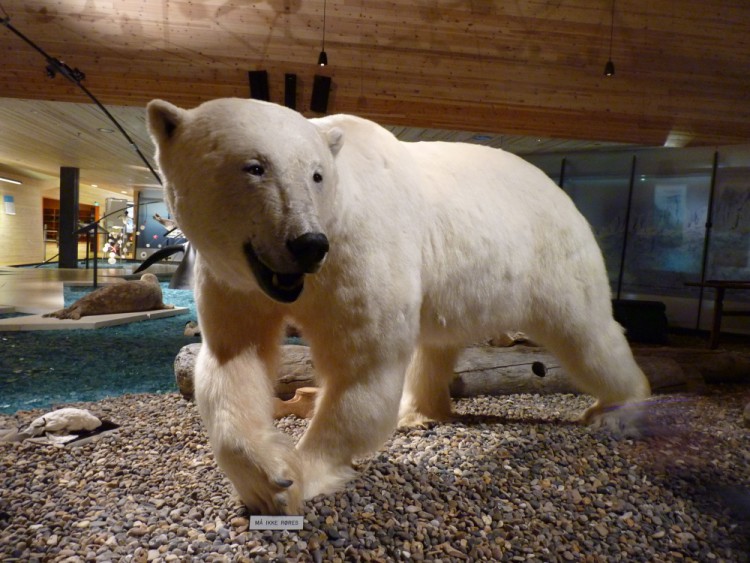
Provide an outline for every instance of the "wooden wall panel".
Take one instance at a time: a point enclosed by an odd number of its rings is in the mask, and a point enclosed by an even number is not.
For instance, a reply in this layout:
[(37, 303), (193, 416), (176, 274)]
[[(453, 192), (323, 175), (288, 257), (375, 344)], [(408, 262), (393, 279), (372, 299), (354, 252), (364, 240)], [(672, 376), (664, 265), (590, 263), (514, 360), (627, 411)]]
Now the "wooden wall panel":
[[(617, 72), (613, 79), (605, 79), (601, 73), (608, 56), (610, 4), (607, 0), (488, 2), (360, 2), (332, 0), (327, 4), (326, 48), (331, 62), (330, 72), (339, 92), (331, 111), (354, 112), (359, 97), (395, 99), (420, 109), (409, 116), (412, 125), (429, 127), (441, 123), (458, 130), (468, 127), (483, 110), (469, 102), (499, 107), (523, 106), (524, 113), (543, 117), (559, 111), (565, 130), (546, 131), (544, 119), (533, 119), (525, 128), (527, 134), (562, 134), (572, 138), (592, 138), (586, 114), (612, 113), (629, 117), (629, 121), (674, 124), (691, 129), (694, 144), (731, 143), (750, 140), (749, 78), (750, 58), (750, 3), (719, 0), (621, 0), (616, 3), (613, 54)], [(108, 3), (63, 2), (51, 4), (37, 0), (6, 0), (3, 4), (13, 23), (54, 55), (85, 71), (89, 87), (111, 105), (140, 105), (157, 96), (190, 106), (213, 97), (244, 94), (246, 70), (265, 67), (281, 78), (286, 71), (311, 76), (322, 36), (322, 0), (299, 3), (190, 2), (115, 1)], [(82, 101), (80, 95), (59, 77), (53, 81), (44, 78), (43, 61), (11, 33), (0, 34), (0, 50), (6, 54), (0, 73), (0, 96)], [(658, 144), (670, 131), (636, 135), (616, 119), (604, 131), (605, 139)], [(468, 107), (447, 117), (431, 110), (451, 101)]]
[[(142, 107), (157, 96), (189, 108), (211, 98), (248, 95), (247, 70), (268, 70), (272, 100), (283, 102), (283, 74), (297, 73), (299, 106), (307, 115), (313, 74), (323, 72), (334, 79), (328, 111), (355, 113), (389, 125), (657, 145), (676, 135), (692, 146), (750, 143), (750, 1), (734, 0), (616, 0), (612, 53), (617, 75), (606, 79), (602, 73), (609, 54), (611, 0), (545, 0), (487, 1), (327, 0), (326, 45), (330, 66), (322, 70), (315, 65), (322, 40), (323, 0), (296, 2), (243, 2), (239, 0), (180, 1), (114, 0), (107, 2), (20, 0), (2, 0), (12, 24), (53, 55), (86, 73), (85, 85), (110, 107), (129, 106), (139, 111), (122, 112), (145, 147), (149, 143), (142, 123)], [(86, 104), (89, 100), (63, 77), (46, 78), (44, 59), (8, 30), (0, 27), (0, 120), (8, 99), (49, 100)], [(120, 158), (126, 167), (143, 166), (131, 153), (84, 130), (68, 146), (85, 168), (103, 168), (105, 159)], [(78, 110), (69, 121), (38, 124), (21, 144), (48, 136), (63, 158), (68, 156), (59, 136), (102, 117)], [(146, 171), (128, 168), (128, 174), (115, 180), (140, 185), (155, 183)], [(19, 148), (7, 148), (0, 137), (0, 162), (14, 156)], [(86, 149), (75, 152), (73, 142)]]

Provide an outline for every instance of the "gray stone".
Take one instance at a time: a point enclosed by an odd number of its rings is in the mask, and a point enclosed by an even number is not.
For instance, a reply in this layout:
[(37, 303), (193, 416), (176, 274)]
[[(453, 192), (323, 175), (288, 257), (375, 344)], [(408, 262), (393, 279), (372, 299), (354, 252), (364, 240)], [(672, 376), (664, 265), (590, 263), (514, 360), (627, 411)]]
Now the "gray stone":
[(192, 343), (183, 347), (178, 353), (174, 362), (174, 369), (176, 382), (179, 390), (183, 397), (188, 400), (192, 400), (194, 393), (193, 372), (198, 353), (202, 343)]

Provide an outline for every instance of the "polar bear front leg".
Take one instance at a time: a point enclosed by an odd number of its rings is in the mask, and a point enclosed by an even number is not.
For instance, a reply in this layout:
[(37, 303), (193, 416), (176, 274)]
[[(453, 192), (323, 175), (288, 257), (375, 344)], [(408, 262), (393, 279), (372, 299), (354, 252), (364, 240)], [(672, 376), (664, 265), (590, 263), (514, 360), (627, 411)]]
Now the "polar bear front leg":
[(203, 347), (196, 363), (195, 388), (196, 402), (207, 431), (217, 463), (230, 480), (239, 496), (249, 510), (264, 514), (292, 514), (300, 512), (302, 486), (297, 457), (290, 438), (276, 430), (271, 423), (272, 387), (268, 380), (268, 368), (254, 350), (248, 350), (226, 362), (221, 362), (207, 348)]
[(239, 496), (251, 512), (266, 514), (295, 514), (301, 511), (303, 485), (297, 455), (289, 438), (275, 429), (273, 424), (272, 399), (274, 395), (275, 371), (282, 317), (269, 308), (244, 299), (223, 287), (220, 294), (214, 293), (215, 287), (204, 282), (197, 299), (204, 342), (196, 362), (195, 377), (195, 398), (218, 465), (231, 481)]
[[(370, 358), (364, 362), (354, 361), (345, 354), (333, 366), (316, 358), (316, 366), (323, 383), (322, 391), (318, 398), (314, 415), (306, 432), (297, 446), (305, 481), (304, 497), (308, 499), (320, 494), (328, 494), (339, 490), (357, 474), (352, 467), (353, 457), (370, 453), (380, 447), (390, 435), (396, 426), (400, 396), (409, 355), (408, 351), (388, 360)], [(380, 345), (387, 347), (385, 343), (373, 343), (371, 350), (378, 350)]]

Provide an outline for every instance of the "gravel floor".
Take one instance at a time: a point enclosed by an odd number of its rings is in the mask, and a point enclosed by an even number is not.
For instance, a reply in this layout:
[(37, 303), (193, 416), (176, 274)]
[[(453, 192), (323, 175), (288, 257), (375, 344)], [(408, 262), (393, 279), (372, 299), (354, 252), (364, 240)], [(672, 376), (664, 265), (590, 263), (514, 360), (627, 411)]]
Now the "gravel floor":
[[(249, 532), (247, 512), (232, 498), (227, 480), (218, 472), (194, 406), (173, 395), (131, 395), (80, 405), (121, 425), (119, 430), (76, 448), (0, 443), (0, 561), (342, 561), (374, 560), (487, 561), (749, 561), (750, 544), (750, 436), (742, 421), (742, 407), (750, 398), (747, 387), (711, 387), (704, 396), (661, 395), (653, 405), (655, 436), (636, 441), (617, 440), (572, 422), (591, 399), (570, 395), (483, 397), (458, 402), (459, 421), (423, 429), (396, 432), (381, 452), (360, 464), (361, 474), (345, 492), (307, 502), (304, 531)], [(44, 412), (37, 410), (0, 417), (0, 427), (24, 424)], [(299, 437), (306, 422), (288, 418), (277, 423), (284, 431)]]

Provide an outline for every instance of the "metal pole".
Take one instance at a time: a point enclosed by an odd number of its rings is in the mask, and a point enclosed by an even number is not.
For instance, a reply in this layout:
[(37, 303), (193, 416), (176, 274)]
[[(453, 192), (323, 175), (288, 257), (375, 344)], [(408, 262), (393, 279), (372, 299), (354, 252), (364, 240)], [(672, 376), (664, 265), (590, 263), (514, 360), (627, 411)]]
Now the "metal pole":
[(566, 167), (566, 157), (563, 157), (561, 161), (561, 165), (559, 179), (559, 187), (564, 190), (564, 186)]
[(89, 256), (90, 252), (91, 238), (90, 231), (86, 231), (86, 241), (85, 262), (85, 269), (89, 270)]
[(628, 197), (626, 210), (624, 230), (620, 264), (617, 285), (616, 299), (620, 301), (624, 274), (625, 262), (631, 211), (635, 177), (636, 161), (636, 154), (632, 158)]
[(99, 226), (98, 221), (94, 228), (94, 240), (93, 267), (93, 287), (95, 290), (98, 286), (98, 236)]
[(698, 302), (698, 309), (696, 323), (696, 330), (700, 330), (700, 324), (702, 309), (702, 305), (704, 294), (704, 288), (702, 284), (705, 282), (706, 274), (708, 263), (708, 257), (713, 217), (713, 210), (719, 155), (717, 150), (714, 155), (710, 185), (707, 214), (706, 218), (704, 242), (702, 260)]

